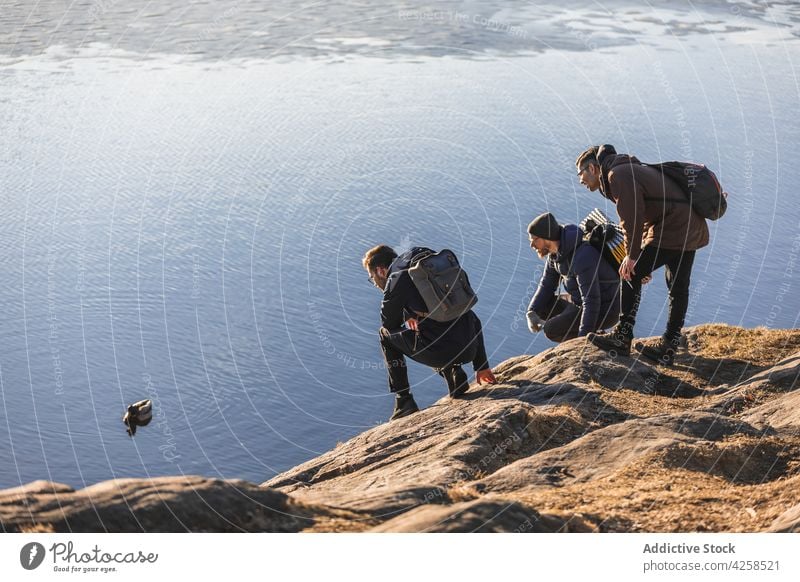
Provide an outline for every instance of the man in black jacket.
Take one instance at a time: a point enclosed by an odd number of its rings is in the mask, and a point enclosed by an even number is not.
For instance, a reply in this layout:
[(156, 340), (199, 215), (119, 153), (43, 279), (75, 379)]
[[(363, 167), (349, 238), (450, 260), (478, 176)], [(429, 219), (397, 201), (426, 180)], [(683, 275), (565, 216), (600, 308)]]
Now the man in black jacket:
[(455, 320), (441, 323), (423, 315), (429, 310), (408, 273), (413, 257), (428, 249), (416, 247), (398, 256), (391, 247), (380, 245), (368, 250), (362, 261), (372, 283), (382, 291), (380, 342), (387, 368), (390, 392), (396, 395), (392, 420), (409, 415), (419, 410), (410, 391), (405, 356), (435, 369), (446, 380), (450, 397), (457, 398), (469, 389), (469, 379), (460, 364), (472, 362), (478, 384), (496, 382), (488, 363), (480, 320), (471, 310)]

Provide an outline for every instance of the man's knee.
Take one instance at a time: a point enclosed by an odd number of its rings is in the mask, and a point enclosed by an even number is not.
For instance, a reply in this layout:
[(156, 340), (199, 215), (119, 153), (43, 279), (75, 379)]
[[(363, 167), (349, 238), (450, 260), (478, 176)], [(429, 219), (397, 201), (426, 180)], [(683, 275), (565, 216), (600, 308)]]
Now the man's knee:
[(541, 309), (534, 309), (533, 311), (539, 318), (543, 320), (547, 320), (549, 318), (551, 309), (545, 309), (539, 308)]
[(561, 343), (564, 339), (564, 331), (562, 326), (555, 324), (553, 319), (549, 319), (551, 320), (546, 321), (543, 327), (544, 335), (550, 340), (557, 343)]
[(389, 352), (396, 355), (398, 353), (412, 358), (417, 348), (413, 339), (409, 339), (408, 334), (413, 334), (413, 332), (400, 330), (394, 331), (384, 327), (380, 327), (379, 332), (380, 344), (384, 352)]
[(668, 291), (670, 296), (676, 298), (688, 298), (690, 287), (690, 281), (689, 277), (675, 278), (670, 285)]
[[(643, 280), (653, 274), (652, 270), (643, 269), (639, 270), (637, 269), (631, 277), (631, 283), (637, 284), (641, 285)], [(624, 286), (628, 286), (626, 282), (620, 281)]]

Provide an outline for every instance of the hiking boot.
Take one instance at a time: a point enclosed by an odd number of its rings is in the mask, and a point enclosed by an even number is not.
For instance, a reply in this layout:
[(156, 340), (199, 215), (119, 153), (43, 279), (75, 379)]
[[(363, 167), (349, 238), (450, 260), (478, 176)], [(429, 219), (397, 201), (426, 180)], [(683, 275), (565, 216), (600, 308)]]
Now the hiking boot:
[(452, 398), (458, 398), (467, 392), (469, 388), (469, 380), (467, 374), (460, 365), (455, 365), (444, 369), (439, 372), (445, 379), (447, 383), (449, 395)]
[(635, 344), (634, 348), (641, 353), (642, 356), (655, 363), (670, 367), (674, 364), (675, 354), (680, 342), (680, 338), (670, 339), (662, 337), (657, 345), (652, 347), (639, 342)]
[(619, 324), (607, 333), (603, 334), (597, 333), (588, 333), (586, 337), (589, 343), (603, 350), (608, 352), (610, 356), (615, 357), (618, 355), (625, 356), (629, 356), (633, 337), (631, 327)]
[(412, 395), (408, 392), (402, 394), (398, 393), (396, 396), (393, 414), (390, 418), (390, 421), (405, 417), (419, 411), (419, 409)]

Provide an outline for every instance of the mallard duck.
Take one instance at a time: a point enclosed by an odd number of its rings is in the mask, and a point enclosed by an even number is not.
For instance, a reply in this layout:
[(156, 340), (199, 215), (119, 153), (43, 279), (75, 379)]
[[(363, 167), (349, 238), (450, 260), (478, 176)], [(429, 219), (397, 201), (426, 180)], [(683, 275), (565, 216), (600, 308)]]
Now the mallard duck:
[(137, 402), (128, 406), (127, 411), (123, 417), (123, 421), (127, 427), (127, 432), (131, 438), (134, 436), (138, 426), (147, 426), (152, 419), (152, 402), (148, 398)]

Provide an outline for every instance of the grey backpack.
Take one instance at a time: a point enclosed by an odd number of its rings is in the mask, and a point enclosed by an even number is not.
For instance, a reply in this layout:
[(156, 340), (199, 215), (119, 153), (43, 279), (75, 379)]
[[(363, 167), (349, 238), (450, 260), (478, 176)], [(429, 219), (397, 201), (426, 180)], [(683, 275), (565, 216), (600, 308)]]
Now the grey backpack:
[(456, 319), (470, 310), (477, 302), (477, 296), (471, 287), (466, 273), (461, 267), (454, 253), (448, 249), (444, 249), (439, 252), (425, 251), (413, 257), (408, 272), (412, 281), (421, 295), (428, 309), (427, 317), (440, 322), (448, 322)]

